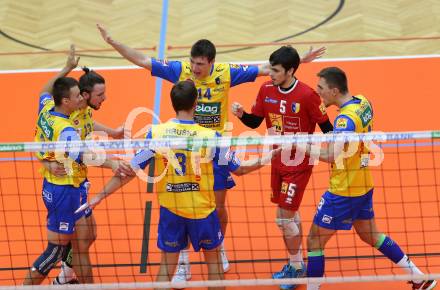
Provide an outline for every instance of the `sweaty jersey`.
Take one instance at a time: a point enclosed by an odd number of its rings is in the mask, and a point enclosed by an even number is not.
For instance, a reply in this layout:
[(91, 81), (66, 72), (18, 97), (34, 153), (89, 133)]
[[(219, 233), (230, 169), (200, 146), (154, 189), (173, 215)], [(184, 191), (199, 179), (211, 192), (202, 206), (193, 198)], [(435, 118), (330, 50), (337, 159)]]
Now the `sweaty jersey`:
[(257, 76), (258, 72), (258, 67), (254, 66), (250, 66), (236, 65), (224, 63), (214, 63), (211, 69), (210, 75), (201, 80), (195, 78), (192, 73), (190, 63), (185, 61), (174, 61), (158, 60), (152, 59), (152, 75), (165, 79), (173, 83), (187, 79), (193, 80), (198, 91), (198, 103), (195, 114), (195, 121), (199, 124), (204, 127), (213, 129), (219, 132), (223, 132), (228, 116), (228, 94), (230, 87), (247, 82), (253, 82)]
[[(332, 163), (332, 170), (330, 180), (330, 186), (329, 191), (334, 194), (342, 196), (347, 196), (351, 197), (364, 195), (370, 191), (373, 187), (373, 180), (368, 166), (369, 158), (369, 150), (363, 142), (360, 142), (356, 152), (349, 157), (336, 157), (335, 163)], [(373, 112), (372, 107), (368, 100), (363, 95), (357, 95), (340, 107), (340, 112), (334, 122), (334, 132), (345, 132), (366, 133), (372, 131)], [(349, 147), (349, 144), (344, 145)]]
[[(155, 157), (155, 176), (163, 175), (161, 179), (155, 184), (158, 195), (159, 204), (177, 215), (187, 218), (196, 219), (205, 218), (216, 209), (214, 190), (218, 187), (225, 187), (217, 182), (225, 182), (225, 178), (216, 178), (223, 171), (236, 171), (241, 164), (234, 152), (213, 148), (195, 148), (187, 149), (156, 148), (152, 150), (141, 150), (137, 152), (131, 163), (134, 168), (145, 168), (152, 158)], [(216, 131), (202, 127), (193, 121), (173, 120), (166, 123), (153, 126), (147, 135), (146, 139), (187, 137), (200, 138), (211, 138), (219, 136)]]
[[(81, 139), (81, 140), (85, 140), (89, 138), (94, 129), (94, 122), (92, 118), (92, 110), (88, 105), (86, 108), (77, 110), (72, 113), (69, 117), (73, 124), (77, 132)], [(54, 107), (54, 102), (52, 97), (49, 93), (45, 93), (40, 96), (39, 108), (40, 112), (44, 106), (48, 104)]]
[[(252, 108), (252, 114), (265, 118), (266, 124), (270, 134), (285, 135), (300, 133), (311, 134), (315, 131), (315, 126), (328, 120), (325, 108), (316, 92), (310, 87), (296, 79), (293, 87), (286, 91), (281, 90), (278, 86), (273, 85), (271, 81), (266, 82), (262, 84), (255, 103)], [(304, 155), (301, 162), (295, 160), (295, 150), (292, 150), (288, 165), (282, 162), (285, 158), (282, 153), (281, 155), (272, 160), (272, 166), (280, 170), (289, 171), (301, 171), (310, 168), (309, 161), (309, 157)]]
[[(78, 135), (73, 126), (69, 116), (59, 113), (54, 110), (54, 105), (47, 101), (46, 104), (39, 107), (39, 114), (36, 126), (35, 142), (68, 141), (80, 140)], [(43, 167), (40, 171), (44, 178), (50, 183), (60, 185), (72, 185), (77, 188), (85, 180), (87, 173), (87, 168), (81, 161), (79, 154), (53, 151), (47, 151), (45, 152), (37, 152), (36, 155), (39, 160), (57, 161), (63, 163), (67, 171), (67, 175), (61, 176), (55, 176)]]

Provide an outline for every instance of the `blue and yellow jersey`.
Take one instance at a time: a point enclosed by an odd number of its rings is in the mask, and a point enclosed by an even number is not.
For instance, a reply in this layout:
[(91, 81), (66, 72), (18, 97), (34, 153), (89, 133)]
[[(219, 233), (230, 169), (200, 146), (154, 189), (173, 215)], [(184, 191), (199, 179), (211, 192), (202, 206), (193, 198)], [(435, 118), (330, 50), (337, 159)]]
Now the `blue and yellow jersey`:
[[(47, 100), (40, 103), (39, 110), (39, 114), (36, 126), (35, 142), (64, 141), (69, 141), (80, 140), (79, 137), (68, 116), (54, 111), (54, 103)], [(67, 171), (67, 175), (59, 177), (52, 174), (43, 167), (40, 172), (48, 182), (59, 185), (71, 185), (78, 187), (85, 180), (87, 173), (87, 168), (81, 161), (79, 152), (69, 152), (46, 151), (48, 152), (37, 152), (36, 155), (39, 160), (57, 161), (63, 163)]]
[[(226, 186), (220, 182), (225, 182), (225, 178), (219, 176), (225, 173), (239, 169), (240, 162), (235, 153), (223, 148), (194, 148), (188, 149), (157, 148), (153, 151), (149, 150), (139, 150), (132, 161), (132, 167), (144, 169), (154, 156), (156, 176), (162, 176), (156, 184), (156, 190), (158, 194), (159, 204), (177, 215), (187, 218), (196, 219), (204, 218), (214, 211), (216, 207), (214, 191)], [(219, 135), (213, 130), (205, 128), (192, 121), (173, 120), (163, 124), (154, 125), (147, 135), (146, 139), (191, 137), (196, 138), (212, 138)]]
[[(92, 116), (92, 109), (88, 105), (86, 108), (74, 111), (69, 117), (73, 125), (81, 139), (81, 140), (85, 140), (90, 138), (92, 133), (94, 129), (94, 122)], [(52, 97), (49, 93), (45, 93), (40, 96), (39, 108), (39, 112), (46, 105), (54, 107), (54, 102)]]
[(165, 79), (173, 83), (184, 80), (193, 80), (197, 89), (199, 97), (195, 115), (195, 121), (200, 125), (204, 127), (213, 129), (221, 133), (224, 131), (228, 116), (228, 94), (230, 87), (243, 83), (255, 81), (258, 73), (258, 66), (250, 66), (236, 65), (224, 63), (214, 63), (211, 69), (210, 75), (201, 80), (195, 78), (192, 73), (190, 63), (185, 61), (174, 61), (158, 60), (152, 59), (152, 75)]
[[(338, 156), (332, 166), (332, 170), (330, 180), (330, 192), (337, 195), (350, 197), (361, 196), (369, 192), (374, 186), (372, 177), (368, 167), (369, 157), (369, 150), (364, 142), (360, 142), (356, 152), (347, 157)], [(334, 122), (334, 132), (345, 132), (366, 133), (372, 131), (373, 113), (372, 106), (366, 98), (361, 95), (357, 95), (341, 106), (340, 111)], [(346, 150), (349, 144), (344, 145)]]

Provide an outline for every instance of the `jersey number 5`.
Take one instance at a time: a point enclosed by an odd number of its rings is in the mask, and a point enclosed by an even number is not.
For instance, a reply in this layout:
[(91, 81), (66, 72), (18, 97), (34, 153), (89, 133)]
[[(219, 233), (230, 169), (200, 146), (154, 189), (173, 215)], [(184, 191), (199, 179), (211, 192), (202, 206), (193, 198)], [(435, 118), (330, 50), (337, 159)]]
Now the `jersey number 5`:
[(280, 113), (284, 114), (286, 111), (286, 100), (281, 100), (280, 103)]

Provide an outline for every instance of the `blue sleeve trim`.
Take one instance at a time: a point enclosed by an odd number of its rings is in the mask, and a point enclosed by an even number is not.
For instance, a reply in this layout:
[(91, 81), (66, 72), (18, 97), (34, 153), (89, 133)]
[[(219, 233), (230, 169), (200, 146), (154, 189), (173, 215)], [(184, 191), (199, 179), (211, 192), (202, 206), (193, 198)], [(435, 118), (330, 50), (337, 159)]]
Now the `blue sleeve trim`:
[(348, 116), (346, 115), (338, 115), (334, 122), (334, 132), (355, 132), (356, 128), (354, 121)]
[(47, 100), (51, 100), (53, 96), (48, 93), (44, 93), (40, 95), (39, 99), (39, 103), (38, 114), (40, 113), (44, 106)]
[(159, 77), (169, 81), (169, 82), (176, 83), (179, 79), (182, 69), (182, 65), (180, 61), (176, 61), (158, 60), (152, 58), (152, 68), (151, 72), (153, 77), (154, 76)]
[(133, 169), (145, 169), (148, 164), (152, 161), (155, 154), (154, 151), (150, 150), (139, 150), (135, 155), (131, 161), (131, 165)]
[(249, 82), (254, 82), (258, 74), (258, 67), (256, 66), (249, 66), (241, 65), (237, 66), (233, 65), (235, 66), (231, 66), (230, 70), (231, 80), (231, 87), (244, 83)]

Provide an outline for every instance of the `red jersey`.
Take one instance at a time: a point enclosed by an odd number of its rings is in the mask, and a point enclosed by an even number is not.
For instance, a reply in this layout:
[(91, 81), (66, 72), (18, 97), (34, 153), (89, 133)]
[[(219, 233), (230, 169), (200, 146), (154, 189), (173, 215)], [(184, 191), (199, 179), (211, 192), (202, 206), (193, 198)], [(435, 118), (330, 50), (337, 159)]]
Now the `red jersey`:
[[(328, 120), (325, 107), (321, 102), (321, 99), (315, 91), (307, 85), (296, 79), (293, 87), (287, 91), (283, 91), (277, 86), (273, 85), (271, 81), (266, 82), (262, 84), (255, 103), (252, 109), (252, 114), (265, 118), (267, 127), (269, 129), (276, 134), (286, 135), (298, 133), (312, 134), (315, 130), (315, 126)], [(288, 166), (281, 161), (282, 155), (271, 162), (273, 166), (285, 171), (302, 170), (311, 167), (309, 164), (309, 157), (305, 156), (303, 162), (294, 166)], [(291, 151), (290, 162), (292, 163), (295, 157), (295, 150)]]

